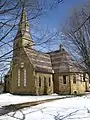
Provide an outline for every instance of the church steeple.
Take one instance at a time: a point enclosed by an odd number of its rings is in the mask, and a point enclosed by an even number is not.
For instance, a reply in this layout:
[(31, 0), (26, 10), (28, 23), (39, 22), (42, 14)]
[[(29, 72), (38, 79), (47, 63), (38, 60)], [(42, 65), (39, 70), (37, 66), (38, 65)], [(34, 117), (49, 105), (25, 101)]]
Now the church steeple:
[(29, 25), (27, 17), (27, 14), (25, 8), (22, 9), (21, 18), (19, 24), (18, 31), (16, 36), (15, 41), (18, 40), (16, 41), (21, 42), (22, 47), (23, 46), (32, 47), (33, 43), (29, 30)]
[(19, 25), (19, 31), (23, 31), (21, 32), (25, 31), (29, 32), (29, 26), (27, 18), (27, 14), (25, 8), (22, 9), (21, 17)]

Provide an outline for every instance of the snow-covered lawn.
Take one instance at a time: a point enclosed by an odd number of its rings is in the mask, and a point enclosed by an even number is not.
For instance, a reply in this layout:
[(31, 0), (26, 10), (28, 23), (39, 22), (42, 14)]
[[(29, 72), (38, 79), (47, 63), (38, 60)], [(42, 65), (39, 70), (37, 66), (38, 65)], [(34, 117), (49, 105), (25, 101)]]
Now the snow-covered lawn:
[(56, 98), (60, 98), (65, 97), (67, 96), (60, 96), (56, 94), (49, 95), (37, 96), (29, 96), (31, 95), (26, 96), (14, 95), (8, 93), (6, 94), (0, 94), (0, 107), (3, 106), (13, 104), (21, 103), (35, 101), (42, 100)]
[(18, 111), (9, 113), (7, 115), (1, 116), (0, 115), (0, 120), (90, 120), (90, 95), (85, 96), (72, 98), (69, 98), (57, 100), (50, 102), (44, 103), (33, 107), (27, 108), (22, 109)]

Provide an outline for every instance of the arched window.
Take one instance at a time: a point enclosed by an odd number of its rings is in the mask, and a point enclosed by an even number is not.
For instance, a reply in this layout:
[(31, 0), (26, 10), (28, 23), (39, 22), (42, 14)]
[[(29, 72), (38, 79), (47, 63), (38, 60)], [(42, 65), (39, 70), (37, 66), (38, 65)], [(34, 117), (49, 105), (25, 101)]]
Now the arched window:
[(66, 84), (66, 75), (64, 75), (63, 78), (63, 84)]
[(76, 84), (76, 75), (73, 75), (73, 83)]
[(45, 75), (44, 77), (44, 85), (45, 89), (47, 87), (47, 83)]
[(86, 76), (87, 75), (83, 74), (83, 79), (84, 83), (86, 80)]
[(39, 85), (41, 88), (41, 77), (39, 77)]
[(51, 86), (51, 80), (49, 76), (49, 86)]
[(18, 69), (18, 74), (17, 72), (18, 78), (17, 77), (18, 80), (18, 87), (20, 87), (20, 69)]
[(24, 87), (26, 87), (26, 69), (24, 67)]
[(44, 81), (46, 82), (46, 77), (44, 77)]

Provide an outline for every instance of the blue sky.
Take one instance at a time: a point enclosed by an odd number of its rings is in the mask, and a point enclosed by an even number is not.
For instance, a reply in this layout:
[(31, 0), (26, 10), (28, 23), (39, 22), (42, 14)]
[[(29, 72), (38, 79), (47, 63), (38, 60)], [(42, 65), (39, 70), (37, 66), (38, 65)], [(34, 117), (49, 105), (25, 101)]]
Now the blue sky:
[[(39, 26), (44, 28), (44, 26), (48, 26), (48, 28), (52, 30), (53, 28), (58, 29), (58, 27), (59, 27), (63, 24), (65, 24), (63, 23), (67, 20), (68, 16), (69, 14), (70, 16), (70, 13), (74, 7), (79, 6), (85, 3), (86, 2), (88, 1), (86, 0), (63, 0), (64, 2), (60, 4), (55, 8), (51, 10), (49, 10), (49, 11), (46, 15), (41, 18)], [(50, 47), (54, 50), (59, 48), (59, 45), (61, 41), (57, 38), (56, 37), (54, 43), (52, 46), (50, 42), (50, 45), (48, 41), (47, 47), (46, 45), (43, 45), (40, 47), (41, 46), (37, 47), (37, 49), (39, 48), (41, 51), (43, 46), (43, 49), (45, 46), (45, 49), (43, 51), (47, 50), (47, 52), (49, 47), (50, 49)], [(10, 39), (12, 40), (13, 34), (14, 34), (15, 37), (15, 33), (12, 33), (11, 32), (10, 36), (7, 36), (9, 37), (5, 39), (5, 40), (9, 41), (8, 40), (10, 41)], [(10, 48), (6, 46), (6, 47), (11, 50), (11, 48)], [(37, 29), (37, 24), (35, 24), (35, 25)], [(39, 32), (39, 36), (41, 37), (41, 35)], [(6, 50), (7, 53), (7, 48)], [(51, 1), (53, 0), (49, 0)], [(9, 38), (10, 37), (11, 38), (9, 39)], [(56, 41), (56, 45), (55, 43)], [(3, 49), (2, 51), (4, 51)]]
[(77, 7), (82, 5), (88, 1), (86, 0), (65, 0), (60, 4), (59, 4), (56, 8), (52, 10), (45, 16), (41, 19), (41, 23), (44, 25), (48, 25), (47, 26), (56, 28), (59, 24), (64, 24), (65, 20), (69, 17), (67, 16), (71, 14), (70, 13), (74, 7)]
[[(58, 29), (60, 29), (68, 18), (74, 8), (78, 9), (77, 8), (77, 7), (82, 6), (83, 6), (83, 4), (87, 3), (88, 0), (63, 0), (63, 2), (61, 3), (55, 8), (51, 10), (48, 11), (50, 12), (46, 12), (48, 13), (42, 16), (38, 25), (40, 27), (44, 29), (47, 29), (47, 27), (50, 31), (51, 32), (55, 31), (54, 32), (58, 31)], [(58, 37), (53, 40), (55, 42), (53, 43), (51, 39), (51, 43), (47, 44), (48, 45), (45, 45), (47, 48), (53, 49), (53, 48), (57, 49), (59, 48), (59, 44), (61, 43), (60, 39), (60, 35), (58, 39)], [(44, 45), (43, 46), (42, 44), (42, 48), (44, 48)], [(41, 38), (40, 32), (39, 35)], [(47, 40), (47, 38), (44, 39)], [(40, 46), (39, 47), (40, 49)], [(50, 47), (51, 45), (51, 48)]]

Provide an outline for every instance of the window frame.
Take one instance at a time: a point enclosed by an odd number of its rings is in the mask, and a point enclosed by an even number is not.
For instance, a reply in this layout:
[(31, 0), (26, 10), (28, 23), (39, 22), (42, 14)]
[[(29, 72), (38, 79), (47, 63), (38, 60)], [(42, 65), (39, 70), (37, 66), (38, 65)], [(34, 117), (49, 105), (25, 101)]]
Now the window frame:
[(20, 69), (18, 69), (17, 77), (18, 81), (18, 87), (20, 87)]
[(26, 73), (27, 75), (25, 67), (23, 71), (24, 71), (24, 75), (23, 73), (24, 77), (23, 79), (24, 81), (24, 87), (28, 86), (26, 85), (27, 83), (26, 84), (27, 78)]
[(39, 87), (41, 87), (41, 77), (39, 75)]
[(51, 85), (51, 78), (49, 76), (49, 88)]
[(67, 75), (63, 75), (63, 84), (66, 85), (67, 83)]
[(83, 74), (83, 82), (86, 82), (86, 74)]
[(73, 75), (73, 84), (76, 84), (76, 75)]

